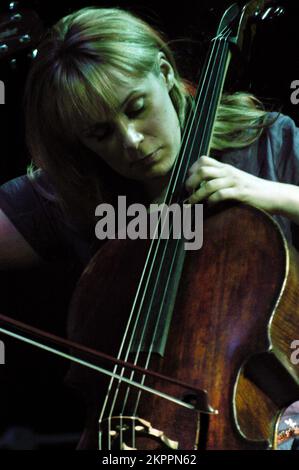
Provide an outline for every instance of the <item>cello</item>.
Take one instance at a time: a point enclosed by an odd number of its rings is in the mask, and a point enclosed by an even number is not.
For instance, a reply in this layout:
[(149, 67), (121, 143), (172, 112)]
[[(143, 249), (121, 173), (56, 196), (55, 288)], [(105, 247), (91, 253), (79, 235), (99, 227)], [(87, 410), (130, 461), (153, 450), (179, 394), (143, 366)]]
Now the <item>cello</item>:
[[(299, 256), (293, 247), (289, 246), (277, 223), (266, 212), (241, 204), (224, 204), (214, 210), (205, 210), (202, 249), (192, 252), (185, 252), (182, 240), (141, 240), (119, 239), (108, 241), (93, 258), (81, 276), (70, 305), (69, 334), (71, 340), (108, 353), (122, 360), (190, 383), (205, 394), (207, 400), (201, 400), (189, 390), (181, 391), (180, 399), (197, 405), (192, 411), (132, 388), (119, 379), (108, 382), (89, 374), (86, 369), (76, 365), (71, 368), (68, 378), (81, 389), (88, 403), (87, 426), (81, 441), (81, 448), (98, 448), (108, 450), (143, 449), (147, 450), (172, 449), (276, 449), (278, 419), (284, 408), (299, 397), (299, 371), (290, 360), (290, 344), (298, 335), (298, 302), (295, 290), (299, 280)], [(244, 28), (265, 2), (252, 1), (240, 12), (235, 4), (225, 12), (215, 37), (195, 102), (183, 136), (181, 149), (174, 167), (164, 201), (168, 206), (173, 203), (183, 204), (187, 169), (200, 155), (208, 154), (213, 126), (230, 56), (231, 44), (240, 48), (245, 39)], [(113, 372), (176, 396), (177, 390), (173, 384), (166, 384), (137, 372), (132, 372), (116, 365)], [(99, 405), (100, 391), (103, 402)]]
[[(295, 289), (299, 279), (298, 254), (286, 241), (279, 227), (269, 215), (255, 208), (240, 204), (227, 205), (206, 211), (203, 227), (203, 248), (191, 253), (184, 250), (182, 240), (115, 240), (107, 242), (95, 256), (81, 276), (70, 305), (69, 336), (72, 340), (108, 353), (147, 369), (191, 383), (206, 394), (206, 403), (187, 390), (180, 395), (181, 400), (197, 404), (197, 409), (191, 411), (131, 388), (120, 380), (111, 379), (109, 383), (88, 376), (86, 369), (72, 366), (68, 380), (79, 385), (88, 402), (88, 423), (80, 447), (98, 447), (102, 449), (269, 449), (277, 447), (277, 423), (283, 409), (299, 397), (298, 371), (290, 359), (290, 344), (298, 335), (298, 308)], [(265, 3), (253, 0), (240, 12), (235, 4), (225, 12), (215, 37), (196, 99), (196, 103), (183, 137), (181, 150), (172, 173), (164, 202), (168, 205), (174, 202), (182, 204), (187, 169), (200, 155), (208, 153), (216, 113), (230, 56), (231, 45), (240, 47), (246, 39), (244, 27)], [(176, 394), (175, 386), (162, 384), (140, 373), (127, 371), (119, 365), (114, 367), (118, 374), (163, 390), (172, 395)], [(99, 391), (104, 391), (103, 404), (99, 405)]]
[[(282, 406), (298, 394), (296, 369), (290, 366), (288, 359), (289, 338), (296, 333), (296, 303), (293, 288), (297, 280), (297, 254), (288, 248), (282, 235), (272, 219), (262, 212), (245, 206), (236, 205), (208, 213), (204, 226), (204, 247), (196, 253), (189, 254), (184, 251), (181, 241), (123, 242), (108, 243), (93, 260), (82, 276), (72, 302), (70, 317), (70, 336), (76, 340), (112, 353), (126, 361), (129, 357), (136, 364), (176, 377), (185, 378), (197, 389), (202, 389), (206, 402), (186, 388), (181, 398), (187, 403), (195, 403), (197, 409), (191, 412), (175, 405), (169, 405), (157, 398), (151, 399), (144, 393), (130, 389), (123, 379), (132, 376), (141, 383), (158, 385), (159, 380), (145, 379), (143, 372), (130, 372), (119, 366), (118, 380), (111, 380), (103, 403), (99, 408), (97, 384), (83, 380), (89, 400), (90, 427), (97, 439), (97, 422), (99, 414), (99, 447), (108, 449), (167, 448), (174, 449), (263, 448), (273, 446), (273, 420)], [(226, 13), (213, 44), (212, 59), (206, 74), (205, 93), (200, 92), (188, 131), (192, 140), (192, 153), (183, 139), (183, 150), (178, 159), (166, 198), (167, 202), (182, 201), (182, 190), (186, 169), (199, 155), (208, 151), (217, 99), (220, 95), (231, 42), (230, 25), (238, 14), (237, 8), (233, 7)], [(108, 330), (105, 323), (107, 317), (112, 320)], [(86, 371), (76, 369), (77, 378)], [(266, 414), (269, 420), (261, 421), (260, 417)], [(139, 261), (132, 266), (132, 256)], [(263, 288), (262, 296), (258, 296), (261, 284)], [(167, 385), (167, 392), (172, 392), (172, 386)], [(83, 327), (76, 331), (78, 323)]]

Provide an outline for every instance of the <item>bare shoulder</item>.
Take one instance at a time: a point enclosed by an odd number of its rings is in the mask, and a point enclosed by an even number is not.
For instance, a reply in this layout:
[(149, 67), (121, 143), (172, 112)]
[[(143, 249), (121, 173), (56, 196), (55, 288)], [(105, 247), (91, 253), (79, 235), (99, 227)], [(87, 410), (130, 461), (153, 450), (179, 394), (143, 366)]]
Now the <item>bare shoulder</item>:
[(19, 268), (29, 268), (41, 263), (42, 261), (38, 254), (33, 249), (2, 210), (0, 208), (0, 270)]

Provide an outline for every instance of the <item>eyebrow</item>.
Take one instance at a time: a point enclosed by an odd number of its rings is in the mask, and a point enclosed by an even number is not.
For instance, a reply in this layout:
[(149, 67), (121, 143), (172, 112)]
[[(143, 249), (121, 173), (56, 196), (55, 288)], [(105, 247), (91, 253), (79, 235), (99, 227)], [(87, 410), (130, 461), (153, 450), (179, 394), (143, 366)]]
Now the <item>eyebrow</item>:
[[(108, 124), (106, 123), (108, 122), (98, 122), (92, 126), (88, 128), (83, 130), (83, 133), (92, 132), (98, 130)], [(133, 95), (134, 95), (143, 91), (139, 89), (135, 89), (133, 90), (132, 90), (119, 107), (119, 109), (120, 109), (124, 108), (127, 103), (129, 102)]]

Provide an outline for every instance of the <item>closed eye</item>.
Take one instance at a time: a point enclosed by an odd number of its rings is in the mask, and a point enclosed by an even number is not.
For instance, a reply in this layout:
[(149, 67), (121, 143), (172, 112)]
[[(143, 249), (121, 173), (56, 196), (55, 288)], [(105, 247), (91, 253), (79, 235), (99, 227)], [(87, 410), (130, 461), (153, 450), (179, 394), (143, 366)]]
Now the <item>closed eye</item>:
[[(126, 115), (129, 119), (133, 119), (139, 116), (144, 112), (146, 108), (145, 103), (145, 96), (140, 96), (131, 101), (131, 103), (127, 106)], [(104, 124), (96, 125), (94, 131), (86, 135), (86, 136), (99, 142), (110, 136), (113, 132), (113, 124), (108, 123)]]
[(145, 109), (145, 100), (143, 96), (140, 96), (131, 103), (128, 107), (126, 113), (127, 116), (133, 118), (137, 116), (142, 113)]

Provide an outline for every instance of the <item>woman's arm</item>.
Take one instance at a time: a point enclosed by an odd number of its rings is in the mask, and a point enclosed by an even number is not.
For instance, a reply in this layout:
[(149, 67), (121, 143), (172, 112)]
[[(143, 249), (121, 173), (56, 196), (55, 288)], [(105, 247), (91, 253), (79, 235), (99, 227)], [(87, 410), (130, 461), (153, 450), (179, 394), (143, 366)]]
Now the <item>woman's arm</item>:
[(265, 210), (272, 214), (281, 215), (285, 216), (299, 225), (299, 187), (291, 184), (275, 182), (260, 178), (236, 168), (234, 166), (220, 162), (210, 157), (203, 156), (190, 167), (188, 179), (186, 181), (186, 188), (191, 194), (189, 200), (190, 204), (205, 200), (211, 205), (221, 201), (230, 200), (236, 200)]

